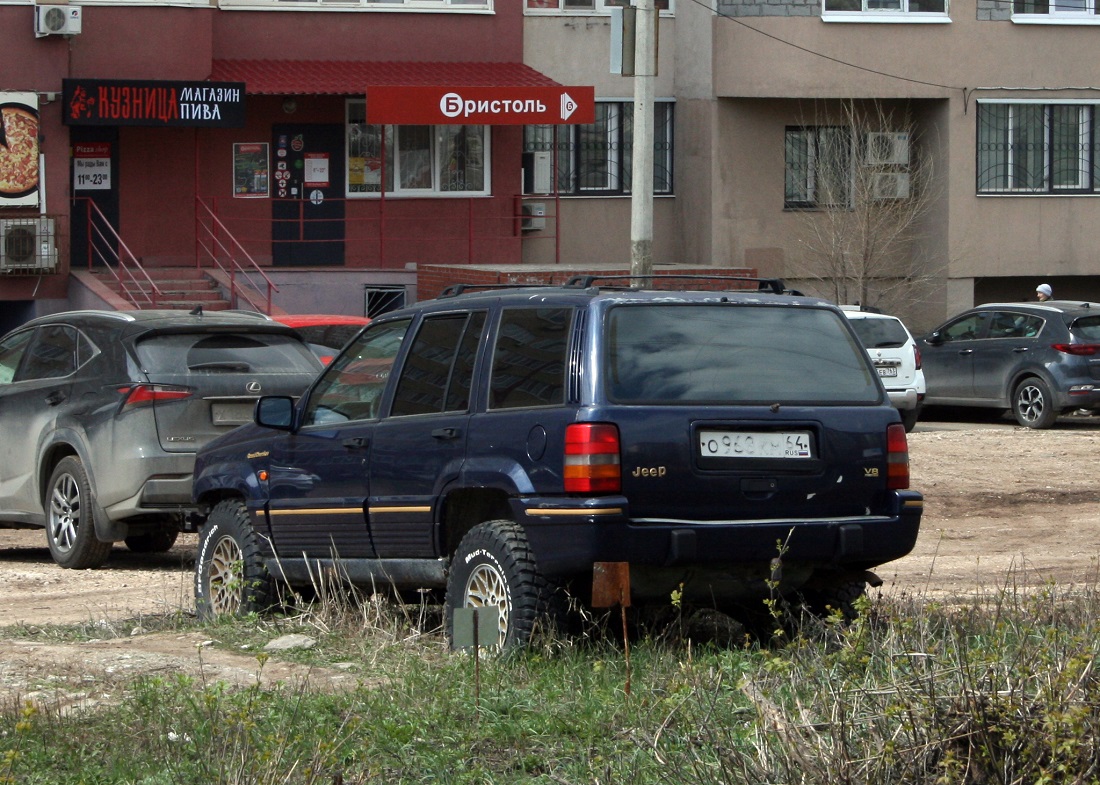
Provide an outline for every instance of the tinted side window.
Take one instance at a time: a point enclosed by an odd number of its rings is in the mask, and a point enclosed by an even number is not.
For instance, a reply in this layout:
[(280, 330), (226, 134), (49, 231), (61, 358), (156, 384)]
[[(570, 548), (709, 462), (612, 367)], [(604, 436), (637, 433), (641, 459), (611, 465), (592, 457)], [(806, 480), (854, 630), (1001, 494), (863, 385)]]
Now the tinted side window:
[(494, 353), (491, 380), (490, 408), (495, 409), (564, 404), (566, 357), (572, 320), (572, 308), (510, 308), (503, 311)]
[(70, 375), (77, 367), (78, 334), (73, 328), (60, 325), (51, 325), (40, 328), (27, 353), (26, 360), (15, 381), (35, 379), (59, 378)]
[(393, 416), (465, 410), (468, 406), (473, 364), (484, 319), (484, 313), (471, 314), (454, 314), (425, 318), (406, 358), (398, 384), (391, 412)]
[(1100, 341), (1100, 316), (1089, 316), (1076, 319), (1071, 326), (1071, 332), (1076, 336), (1085, 340), (1093, 342)]
[(27, 330), (8, 337), (0, 346), (0, 384), (7, 384), (12, 382), (30, 340), (34, 333), (34, 330)]
[(973, 314), (952, 323), (940, 331), (944, 341), (967, 340), (975, 339), (982, 336), (989, 314), (984, 313)]
[(410, 323), (408, 319), (372, 325), (336, 360), (330, 365), (315, 385), (303, 417), (303, 424), (334, 423), (377, 417), (380, 400), (387, 384), (393, 364)]
[(1038, 316), (1009, 312), (996, 312), (990, 321), (989, 338), (1024, 338), (1037, 336), (1044, 324), (1044, 320)]

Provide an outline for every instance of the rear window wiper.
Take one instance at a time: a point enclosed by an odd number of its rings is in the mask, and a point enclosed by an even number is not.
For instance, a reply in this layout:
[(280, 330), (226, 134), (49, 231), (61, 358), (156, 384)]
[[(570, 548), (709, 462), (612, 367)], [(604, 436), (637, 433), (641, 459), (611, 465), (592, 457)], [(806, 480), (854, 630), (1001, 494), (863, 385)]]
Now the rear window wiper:
[(251, 370), (251, 366), (247, 363), (236, 361), (212, 361), (189, 365), (187, 369), (192, 371), (205, 370), (217, 370), (247, 372)]

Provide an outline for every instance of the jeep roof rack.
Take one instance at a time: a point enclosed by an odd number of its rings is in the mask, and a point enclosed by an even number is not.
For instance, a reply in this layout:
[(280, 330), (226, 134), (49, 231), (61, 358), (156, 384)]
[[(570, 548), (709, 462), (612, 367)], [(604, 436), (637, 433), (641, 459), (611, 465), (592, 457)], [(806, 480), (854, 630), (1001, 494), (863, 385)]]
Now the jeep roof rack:
[(757, 284), (757, 291), (775, 294), (784, 294), (801, 295), (801, 292), (787, 288), (785, 282), (778, 278), (764, 278), (740, 276), (715, 276), (695, 274), (625, 275), (601, 275), (587, 274), (573, 276), (563, 285), (567, 287), (586, 288), (596, 285), (597, 281), (629, 282), (636, 281), (672, 281), (676, 280), (726, 282), (744, 282)]

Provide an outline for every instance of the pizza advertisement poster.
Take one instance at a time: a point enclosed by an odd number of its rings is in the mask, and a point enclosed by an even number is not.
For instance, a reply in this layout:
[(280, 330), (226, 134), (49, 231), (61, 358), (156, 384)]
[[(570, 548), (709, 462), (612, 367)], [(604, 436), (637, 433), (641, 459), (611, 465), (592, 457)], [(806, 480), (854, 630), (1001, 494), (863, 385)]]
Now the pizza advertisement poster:
[(36, 206), (39, 202), (39, 116), (37, 94), (32, 92), (0, 92), (0, 208), (11, 206)]

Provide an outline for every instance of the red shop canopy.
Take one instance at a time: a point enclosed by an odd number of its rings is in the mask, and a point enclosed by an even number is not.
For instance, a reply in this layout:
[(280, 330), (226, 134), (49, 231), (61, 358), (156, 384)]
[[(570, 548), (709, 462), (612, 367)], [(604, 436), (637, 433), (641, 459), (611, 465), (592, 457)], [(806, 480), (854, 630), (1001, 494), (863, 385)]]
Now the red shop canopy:
[(241, 60), (213, 60), (210, 80), (244, 82), (247, 95), (367, 95), (367, 122), (383, 124), (479, 124), (496, 125), (584, 123), (594, 122), (594, 87), (565, 87), (535, 69), (519, 62), (484, 62)]

